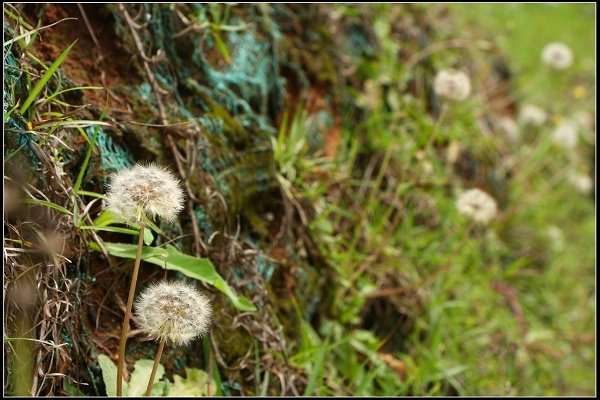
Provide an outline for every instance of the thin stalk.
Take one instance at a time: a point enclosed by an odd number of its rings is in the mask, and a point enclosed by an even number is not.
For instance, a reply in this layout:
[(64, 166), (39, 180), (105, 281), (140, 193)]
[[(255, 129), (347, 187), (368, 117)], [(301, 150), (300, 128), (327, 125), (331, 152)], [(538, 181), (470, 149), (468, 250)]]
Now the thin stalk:
[(158, 350), (157, 349), (157, 354), (155, 358), (153, 367), (146, 391), (145, 396), (150, 396), (152, 389), (152, 388), (157, 371), (158, 367), (164, 347), (165, 343), (165, 340), (161, 340)]
[(119, 356), (117, 362), (117, 396), (122, 397), (122, 388), (123, 372), (125, 352), (127, 338), (129, 331), (129, 322), (131, 315), (132, 308), (141, 258), (144, 241), (144, 235), (145, 225), (143, 222), (140, 227), (140, 228), (137, 252), (132, 276), (126, 310), (126, 311), (122, 327), (122, 331), (119, 346)]

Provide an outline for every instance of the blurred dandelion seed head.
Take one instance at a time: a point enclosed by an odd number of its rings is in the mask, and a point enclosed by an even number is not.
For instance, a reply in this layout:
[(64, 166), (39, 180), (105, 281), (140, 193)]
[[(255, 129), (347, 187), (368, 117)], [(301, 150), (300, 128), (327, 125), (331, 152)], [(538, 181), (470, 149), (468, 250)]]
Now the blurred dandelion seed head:
[(173, 222), (183, 207), (184, 196), (178, 180), (168, 169), (152, 164), (144, 165), (138, 164), (131, 168), (125, 169), (111, 175), (111, 179), (107, 188), (106, 201), (106, 208), (128, 222), (138, 223), (142, 222), (144, 214), (149, 215), (154, 219), (158, 217), (168, 222)]
[(568, 179), (569, 181), (577, 191), (583, 194), (590, 194), (593, 188), (593, 183), (592, 179), (589, 175), (582, 173), (574, 172), (569, 175)]
[(520, 122), (526, 125), (539, 126), (543, 125), (547, 119), (547, 113), (541, 108), (537, 106), (531, 104), (527, 104), (522, 107), (519, 114), (519, 118)]
[(564, 235), (562, 230), (558, 227), (554, 225), (550, 225), (546, 230), (546, 236), (550, 239), (552, 247), (557, 251), (562, 251), (564, 248)]
[(496, 200), (488, 194), (480, 189), (475, 188), (466, 191), (460, 195), (456, 202), (456, 206), (459, 212), (460, 213), (466, 215), (476, 221), (485, 224), (487, 223), (495, 217), (497, 210)]
[(577, 124), (573, 121), (565, 119), (563, 120), (557, 125), (552, 134), (552, 138), (553, 142), (567, 149), (572, 149), (576, 147), (578, 142), (578, 128)]
[(136, 313), (139, 319), (139, 327), (152, 338), (181, 345), (189, 344), (193, 339), (205, 335), (208, 331), (211, 323), (212, 307), (209, 299), (194, 287), (186, 283), (180, 282), (162, 282), (148, 287), (144, 290), (136, 301)]
[(567, 69), (572, 65), (574, 57), (572, 52), (570, 48), (566, 45), (562, 43), (551, 43), (545, 46), (542, 52), (542, 61), (547, 65), (554, 69), (561, 70)]
[(595, 143), (594, 117), (593, 114), (585, 110), (581, 110), (576, 112), (572, 115), (572, 119), (578, 124), (580, 128), (580, 132), (585, 140), (590, 143)]
[(497, 125), (500, 132), (509, 140), (513, 142), (518, 140), (519, 136), (519, 128), (517, 124), (512, 117), (504, 116), (497, 119)]
[(446, 69), (438, 72), (434, 80), (434, 90), (438, 96), (449, 100), (458, 101), (463, 101), (468, 97), (471, 91), (471, 86), (469, 78), (464, 72), (452, 69)]
[(453, 140), (448, 146), (446, 155), (448, 163), (454, 164), (458, 159), (460, 155), (461, 151), (461, 145), (459, 141), (455, 140)]
[(591, 113), (587, 111), (583, 110), (579, 110), (573, 114), (573, 119), (576, 123), (580, 125), (581, 128), (586, 129), (592, 129), (593, 127), (594, 119)]

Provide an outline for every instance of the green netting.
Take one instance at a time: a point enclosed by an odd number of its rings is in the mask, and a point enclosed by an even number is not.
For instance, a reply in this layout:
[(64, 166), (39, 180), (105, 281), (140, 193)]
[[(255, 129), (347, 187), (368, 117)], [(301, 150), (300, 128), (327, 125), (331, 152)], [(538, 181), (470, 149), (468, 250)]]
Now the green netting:
[(101, 165), (104, 172), (108, 174), (133, 165), (134, 161), (130, 152), (121, 146), (115, 143), (113, 139), (99, 126), (93, 126), (86, 129), (87, 133), (90, 138), (97, 134), (96, 141), (96, 146), (99, 151)]

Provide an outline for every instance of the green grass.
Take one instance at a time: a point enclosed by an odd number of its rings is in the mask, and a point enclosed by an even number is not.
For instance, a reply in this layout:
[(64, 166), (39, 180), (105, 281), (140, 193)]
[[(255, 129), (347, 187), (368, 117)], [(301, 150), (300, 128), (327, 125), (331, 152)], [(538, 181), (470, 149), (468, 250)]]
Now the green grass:
[[(424, 46), (451, 39), (487, 40), (498, 45), (500, 52), (440, 50), (428, 57), (434, 71), (420, 63), (409, 68), (396, 54), (403, 44), (390, 37), (395, 21), (389, 5), (376, 5), (369, 14), (381, 45), (378, 56), (359, 61), (356, 74), (360, 80), (386, 81), (386, 95), (375, 96), (365, 119), (358, 120), (343, 114), (341, 143), (335, 157), (329, 159), (309, 147), (310, 114), (300, 106), (283, 118), (280, 131), (272, 140), (276, 177), (284, 200), (299, 215), (330, 268), (332, 282), (321, 301), (330, 306), (317, 327), (302, 319), (305, 312), (292, 297), (295, 313), (300, 322), (297, 337), (288, 338), (286, 362), (306, 373), (304, 395), (593, 395), (595, 390), (595, 205), (590, 196), (576, 192), (564, 177), (569, 170), (589, 170), (590, 145), (582, 141), (572, 155), (550, 142), (554, 119), (537, 130), (527, 129), (527, 139), (512, 145), (501, 136), (482, 133), (482, 113), (490, 110), (475, 93), (463, 104), (453, 104), (441, 122), (430, 112), (426, 90), (410, 96), (404, 86), (410, 79), (430, 84), (435, 70), (455, 64), (485, 72), (473, 78), (476, 94), (497, 56), (504, 57), (514, 74), (511, 90), (520, 105), (531, 102), (543, 107), (554, 117), (567, 117), (580, 110), (593, 111), (594, 52), (595, 6), (588, 4), (551, 6), (543, 4), (451, 4), (449, 19), (440, 19)], [(36, 133), (44, 136), (43, 147), (63, 129), (77, 129), (89, 144), (70, 194), (72, 207), (34, 198), (24, 200), (74, 218), (80, 231), (134, 232), (111, 226), (110, 214), (103, 214), (94, 221), (78, 217), (86, 208), (82, 196), (102, 199), (102, 195), (81, 189), (91, 163), (96, 136), (90, 138), (81, 127), (108, 123), (66, 119), (64, 93), (97, 87), (63, 88), (55, 72), (74, 45), (70, 45), (38, 80), (29, 81), (26, 99), (20, 106), (14, 97), (4, 122), (18, 112), (31, 124), (55, 117), (34, 127)], [(479, 226), (458, 213), (455, 200), (462, 190), (480, 186), (498, 200), (500, 213), (488, 226)], [(540, 61), (541, 48), (552, 41), (564, 41), (574, 50), (576, 62), (571, 69), (560, 73), (550, 71)], [(272, 395), (280, 377), (260, 365), (260, 349), (256, 341), (254, 394)], [(459, 173), (445, 158), (450, 142), (457, 142), (471, 155), (459, 157), (474, 173), (470, 179)], [(218, 32), (227, 30), (227, 13), (211, 15), (220, 28), (210, 27), (224, 60), (231, 58)], [(226, 376), (209, 357), (210, 343), (204, 340), (206, 364), (211, 364), (220, 395)], [(132, 258), (131, 248), (105, 242), (108, 253)], [(502, 163), (511, 160), (517, 166), (507, 178), (500, 172)], [(562, 231), (562, 243), (555, 243), (547, 232), (557, 226)], [(360, 16), (352, 6), (339, 5), (342, 14)], [(441, 6), (419, 5), (431, 18)], [(197, 267), (199, 259), (188, 256), (183, 269)], [(573, 89), (582, 85), (588, 93), (574, 97)], [(22, 382), (15, 392), (25, 393), (30, 382)], [(355, 93), (364, 105), (366, 93)], [(55, 114), (41, 114), (50, 105)], [(225, 282), (221, 290), (233, 296)], [(254, 308), (243, 302), (242, 311)]]
[[(369, 178), (362, 180), (365, 165), (357, 162), (354, 151), (340, 153), (334, 163), (320, 165), (294, 159), (302, 150), (290, 151), (299, 142), (296, 134), (290, 136), (284, 171), (292, 171), (295, 194), (322, 204), (311, 227), (321, 249), (336, 270), (336, 285), (332, 290), (334, 315), (317, 333), (329, 343), (342, 341), (322, 356), (323, 343), (314, 343), (305, 367), (309, 375), (308, 393), (323, 395), (357, 394), (376, 395), (589, 395), (594, 393), (594, 334), (594, 266), (595, 206), (588, 196), (576, 192), (560, 175), (566, 170), (585, 166), (585, 144), (578, 149), (577, 162), (551, 143), (552, 121), (536, 132), (531, 154), (526, 146), (512, 146), (499, 137), (484, 137), (474, 115), (481, 105), (472, 97), (467, 104), (455, 105), (442, 124), (438, 145), (449, 139), (457, 140), (473, 153), (481, 172), (510, 156), (522, 166), (512, 178), (498, 184), (492, 174), (483, 180), (492, 194), (505, 200), (499, 216), (487, 227), (475, 226), (456, 212), (455, 201), (458, 190), (474, 185), (457, 176), (444, 160), (443, 152), (425, 148), (436, 123), (425, 111), (422, 99), (403, 100), (395, 113), (377, 106), (363, 126), (353, 126), (345, 132), (342, 148), (357, 149), (359, 154), (379, 157)], [(593, 6), (497, 5), (451, 5), (454, 37), (487, 38), (499, 44), (515, 74), (515, 89), (523, 102), (534, 101), (559, 115), (574, 113), (584, 103), (589, 109), (593, 95), (575, 103), (568, 98), (575, 83), (593, 79)], [(380, 360), (377, 352), (384, 343), (369, 331), (360, 330), (360, 314), (378, 278), (387, 273), (404, 276), (420, 289), (394, 299), (406, 308), (403, 312), (415, 321), (411, 332), (403, 338), (405, 350), (393, 351), (393, 355), (407, 366), (402, 380)], [(551, 72), (538, 60), (542, 47), (550, 41), (563, 41), (573, 47), (577, 61), (572, 68), (561, 75)], [(417, 221), (429, 217), (416, 207), (409, 207), (411, 196), (430, 199), (438, 222), (432, 226)], [(365, 360), (358, 349), (348, 344), (351, 336), (361, 331), (373, 343)], [(550, 226), (562, 228), (565, 250), (556, 250), (546, 234)], [(335, 176), (345, 182), (351, 192), (347, 198), (329, 194)], [(330, 175), (329, 181), (311, 179), (311, 168)], [(473, 53), (474, 63), (485, 64), (491, 60), (486, 53)], [(440, 51), (435, 60), (440, 69), (451, 56)], [(377, 79), (380, 71), (371, 64), (368, 78)], [(381, 69), (390, 69), (389, 58), (383, 53)], [(422, 297), (423, 307), (419, 311), (411, 297)], [(533, 89), (521, 90), (533, 78), (537, 83)], [(380, 13), (379, 25), (389, 24), (384, 13)], [(584, 335), (588, 338), (588, 344), (576, 344)], [(323, 362), (329, 375), (322, 376)], [(515, 309), (512, 293), (521, 311)], [(278, 150), (285, 149), (279, 138)], [(397, 212), (404, 214), (394, 221)], [(332, 336), (332, 325), (338, 332)]]
[[(449, 4), (449, 9), (455, 12), (458, 25), (455, 33), (456, 37), (472, 37), (490, 39), (499, 47), (506, 56), (515, 74), (515, 78), (520, 87), (526, 87), (526, 92), (530, 99), (544, 107), (555, 107), (556, 94), (561, 93), (566, 97), (562, 86), (556, 91), (556, 80), (569, 79), (571, 85), (577, 82), (585, 84), (589, 92), (586, 98), (577, 102), (593, 110), (594, 94), (593, 78), (595, 73), (596, 61), (594, 52), (595, 44), (595, 16), (596, 12), (594, 4), (562, 4), (558, 5), (538, 4), (480, 4)], [(552, 42), (563, 42), (571, 48), (574, 54), (573, 74), (569, 77), (549, 73), (541, 64), (541, 53), (544, 46)]]

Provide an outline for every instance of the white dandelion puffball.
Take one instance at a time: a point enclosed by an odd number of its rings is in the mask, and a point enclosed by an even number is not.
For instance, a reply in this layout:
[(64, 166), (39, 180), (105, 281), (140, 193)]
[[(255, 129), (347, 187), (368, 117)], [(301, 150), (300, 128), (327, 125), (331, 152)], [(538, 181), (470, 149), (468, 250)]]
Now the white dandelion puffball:
[(434, 80), (434, 89), (437, 95), (448, 100), (461, 101), (465, 100), (469, 95), (471, 91), (471, 86), (469, 78), (464, 72), (452, 69), (446, 69), (438, 72)]
[(592, 179), (589, 175), (581, 173), (573, 173), (569, 175), (569, 180), (573, 186), (576, 190), (583, 194), (588, 194), (592, 191), (593, 187), (593, 183)]
[(575, 122), (582, 128), (587, 130), (588, 129), (593, 129), (594, 119), (591, 113), (587, 111), (583, 110), (579, 111), (575, 112), (572, 117)]
[(555, 127), (553, 132), (552, 137), (553, 142), (567, 149), (572, 149), (576, 147), (578, 142), (578, 127), (576, 123), (570, 120), (565, 120)]
[(550, 67), (558, 70), (562, 70), (567, 68), (571, 66), (573, 62), (573, 54), (570, 48), (566, 45), (562, 43), (550, 43), (543, 48), (542, 55), (542, 61)]
[(592, 113), (584, 110), (576, 111), (572, 116), (573, 121), (577, 123), (580, 128), (580, 132), (585, 140), (588, 142), (593, 143), (595, 142), (594, 117)]
[(503, 135), (507, 137), (511, 141), (517, 141), (519, 137), (519, 128), (516, 122), (510, 117), (504, 116), (497, 119), (497, 124), (498, 128)]
[(211, 323), (212, 309), (209, 299), (192, 285), (181, 282), (162, 282), (147, 287), (136, 300), (136, 314), (139, 320), (138, 324), (141, 329), (154, 339), (161, 341), (166, 341), (181, 345), (189, 344), (193, 339), (205, 335), (208, 331)]
[(456, 202), (456, 206), (459, 212), (460, 213), (468, 216), (477, 222), (486, 223), (493, 219), (497, 211), (496, 201), (489, 194), (479, 189), (475, 188), (466, 191), (460, 195)]
[(564, 235), (562, 230), (558, 226), (552, 225), (546, 229), (546, 233), (551, 242), (551, 246), (558, 251), (562, 251), (564, 248)]
[(111, 175), (106, 194), (106, 208), (127, 222), (139, 223), (143, 221), (144, 214), (149, 215), (153, 218), (159, 217), (168, 222), (173, 222), (183, 207), (184, 196), (178, 180), (168, 169), (152, 164), (144, 165), (138, 164), (130, 168), (124, 169)]
[(519, 114), (519, 118), (520, 122), (526, 125), (539, 126), (543, 125), (547, 119), (547, 113), (543, 109), (539, 107), (534, 105), (529, 104), (522, 107)]
[(454, 164), (458, 159), (460, 155), (461, 151), (461, 144), (457, 140), (453, 140), (449, 145), (446, 152), (446, 157), (448, 162), (452, 164)]

